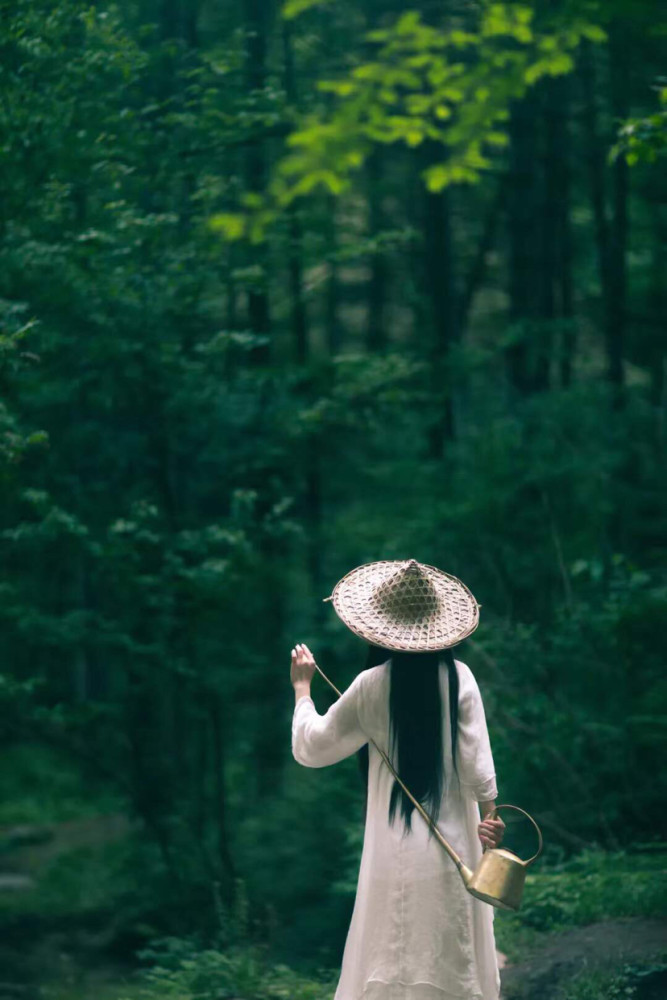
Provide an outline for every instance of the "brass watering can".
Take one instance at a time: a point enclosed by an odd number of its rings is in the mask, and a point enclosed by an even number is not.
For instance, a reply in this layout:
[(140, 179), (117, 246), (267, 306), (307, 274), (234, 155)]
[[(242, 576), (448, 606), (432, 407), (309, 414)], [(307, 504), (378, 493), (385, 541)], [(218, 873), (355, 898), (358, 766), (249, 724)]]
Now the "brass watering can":
[[(543, 840), (540, 828), (532, 817), (520, 807), (507, 804), (494, 807), (493, 817), (502, 809), (514, 809), (528, 818), (535, 828), (538, 838), (538, 850), (532, 857), (525, 861), (506, 848), (486, 848), (475, 871), (471, 870), (447, 841), (424, 809), (401, 780), (385, 752), (370, 738), (372, 742), (404, 791), (431, 828), (437, 839), (455, 864), (466, 888), (473, 896), (498, 908), (517, 911), (520, 906), (527, 869), (533, 864), (542, 852)], [(340, 697), (340, 692), (315, 663), (316, 668), (323, 678)]]

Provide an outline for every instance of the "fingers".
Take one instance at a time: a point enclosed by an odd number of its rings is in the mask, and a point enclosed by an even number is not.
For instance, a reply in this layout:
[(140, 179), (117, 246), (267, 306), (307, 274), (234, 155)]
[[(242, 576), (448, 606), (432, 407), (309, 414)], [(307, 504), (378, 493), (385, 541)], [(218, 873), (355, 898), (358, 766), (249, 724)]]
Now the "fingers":
[(500, 819), (495, 819), (487, 817), (478, 824), (478, 833), (480, 841), (486, 849), (486, 847), (492, 848), (496, 847), (500, 844), (505, 826), (504, 822)]
[(316, 664), (313, 655), (307, 646), (302, 643), (298, 643), (291, 649), (291, 662), (294, 667), (311, 667), (315, 668)]
[(502, 839), (503, 834), (501, 830), (494, 829), (490, 830), (490, 829), (486, 827), (480, 826), (479, 831), (480, 836), (484, 836), (492, 840), (498, 844)]
[(496, 819), (486, 818), (480, 822), (480, 826), (486, 827), (490, 831), (495, 831), (493, 830), (502, 831), (505, 826), (504, 821)]

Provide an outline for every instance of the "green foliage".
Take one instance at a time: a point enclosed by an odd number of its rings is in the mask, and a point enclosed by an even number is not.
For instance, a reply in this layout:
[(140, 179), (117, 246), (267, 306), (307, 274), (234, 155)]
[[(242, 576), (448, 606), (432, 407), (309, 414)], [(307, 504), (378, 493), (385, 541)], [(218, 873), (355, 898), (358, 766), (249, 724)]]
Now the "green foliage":
[(520, 913), (521, 924), (543, 931), (591, 923), (602, 920), (639, 915), (660, 917), (667, 915), (667, 875), (664, 870), (664, 854), (652, 860), (631, 848), (623, 852), (584, 851), (552, 873), (528, 874), (524, 901)]
[[(4, 750), (6, 767), (0, 776), (0, 827), (33, 824), (38, 827), (58, 823), (120, 809), (123, 803), (108, 796), (105, 803), (103, 790), (95, 788), (94, 795), (82, 782), (80, 769), (66, 752), (57, 753), (51, 748), (34, 744), (12, 744)], [(4, 713), (17, 711), (17, 696), (10, 701), (6, 682), (3, 677), (0, 681), (0, 704)], [(0, 840), (0, 853), (10, 849), (11, 845)]]
[(201, 949), (187, 940), (168, 938), (157, 942), (141, 952), (141, 957), (154, 963), (145, 976), (147, 986), (133, 995), (151, 1000), (155, 998), (175, 997), (179, 1000), (217, 1000), (220, 996), (242, 997), (248, 1000), (319, 1000), (333, 995), (337, 977), (323, 970), (315, 977), (304, 977), (283, 964), (272, 963), (263, 948), (243, 946), (225, 950)]
[(654, 163), (667, 151), (667, 85), (659, 82), (655, 87), (660, 105), (666, 109), (640, 118), (632, 118), (622, 123), (618, 131), (617, 141), (610, 151), (610, 159), (615, 160), (622, 155), (630, 166), (640, 163)]
[(12, 411), (10, 402), (14, 394), (15, 385), (23, 372), (40, 360), (31, 348), (37, 324), (36, 319), (27, 319), (28, 303), (0, 299), (0, 388), (3, 397), (0, 401), (0, 481), (6, 489), (16, 488), (18, 469), (22, 460), (48, 444), (48, 435), (42, 430), (24, 431)]
[(429, 191), (438, 192), (450, 184), (476, 183), (493, 164), (492, 153), (508, 143), (505, 127), (509, 106), (544, 77), (567, 74), (574, 68), (573, 53), (583, 38), (598, 42), (606, 38), (603, 29), (580, 17), (542, 28), (534, 24), (535, 12), (529, 5), (485, 3), (472, 30), (436, 28), (424, 23), (419, 11), (405, 11), (391, 27), (367, 31), (366, 39), (375, 49), (375, 59), (356, 65), (342, 78), (317, 81), (318, 90), (332, 95), (333, 102), (324, 113), (316, 110), (301, 118), (287, 139), (288, 152), (278, 163), (265, 198), (246, 205), (248, 211), (217, 214), (211, 224), (230, 241), (246, 237), (257, 243), (280, 210), (296, 199), (320, 189), (337, 196), (350, 190), (355, 175), (375, 145), (401, 144), (413, 149), (428, 140), (442, 146), (442, 161), (426, 167), (420, 175)]
[(292, 19), (303, 13), (316, 7), (320, 7), (327, 3), (331, 3), (333, 0), (285, 0), (281, 11), (282, 15), (285, 19)]

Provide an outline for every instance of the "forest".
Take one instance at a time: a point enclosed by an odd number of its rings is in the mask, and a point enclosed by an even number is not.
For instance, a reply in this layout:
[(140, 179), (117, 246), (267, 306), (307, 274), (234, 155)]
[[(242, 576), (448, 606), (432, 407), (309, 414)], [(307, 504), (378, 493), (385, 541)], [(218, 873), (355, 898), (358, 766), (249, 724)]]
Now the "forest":
[[(0, 0), (0, 747), (0, 1000), (332, 1000), (353, 903), (363, 835), (364, 791), (355, 759), (315, 771), (298, 766), (291, 753), (290, 648), (304, 641), (341, 691), (364, 666), (366, 648), (324, 602), (341, 576), (365, 561), (414, 558), (464, 579), (482, 607), (480, 626), (455, 652), (473, 671), (483, 693), (502, 800), (534, 814), (545, 836), (545, 854), (529, 872), (521, 911), (495, 917), (505, 996), (548, 1000), (667, 997), (667, 841), (665, 833), (667, 542), (667, 12), (660, 0), (196, 0)], [(507, 842), (525, 858), (533, 849), (531, 827), (507, 818)], [(323, 713), (336, 696), (315, 676), (313, 698)]]

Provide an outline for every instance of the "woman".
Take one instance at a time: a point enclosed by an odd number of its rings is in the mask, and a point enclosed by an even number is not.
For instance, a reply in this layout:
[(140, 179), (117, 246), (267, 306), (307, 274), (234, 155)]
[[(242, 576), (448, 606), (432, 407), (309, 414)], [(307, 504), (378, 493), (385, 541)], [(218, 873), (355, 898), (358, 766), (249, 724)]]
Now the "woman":
[(498, 790), (481, 696), (475, 678), (464, 662), (454, 659), (450, 648), (477, 628), (479, 616), (477, 601), (461, 581), (433, 567), (410, 560), (368, 563), (347, 574), (337, 585), (330, 600), (346, 625), (370, 644), (368, 665), (324, 715), (318, 714), (309, 692), (316, 663), (307, 646), (298, 643), (292, 651), (291, 680), (296, 694), (291, 736), (293, 755), (304, 767), (326, 767), (356, 753), (367, 757), (367, 798), (365, 832), (355, 903), (334, 1000), (497, 1000), (500, 989), (493, 929), (494, 908), (468, 894), (453, 863), (383, 761), (374, 742), (386, 752), (403, 781), (467, 864), (474, 869), (484, 848), (500, 844), (504, 823), (492, 817)]

